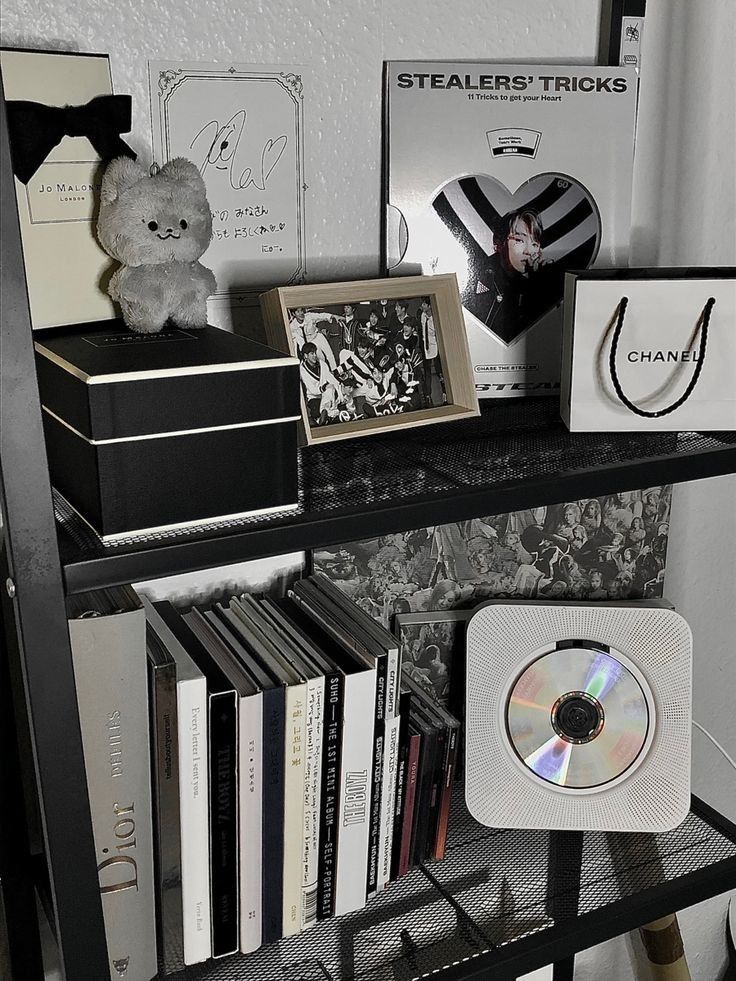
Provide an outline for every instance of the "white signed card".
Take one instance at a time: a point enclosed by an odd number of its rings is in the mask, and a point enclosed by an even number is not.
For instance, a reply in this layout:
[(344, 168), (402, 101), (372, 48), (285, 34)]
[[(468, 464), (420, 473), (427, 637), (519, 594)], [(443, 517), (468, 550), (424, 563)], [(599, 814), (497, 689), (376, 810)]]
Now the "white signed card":
[(215, 272), (218, 287), (214, 297), (226, 297), (235, 302), (249, 303), (268, 286), (300, 283), (305, 277), (304, 177), (303, 68), (150, 61), (149, 65), (154, 159), (160, 164), (180, 155), (196, 162), (204, 178), (213, 218), (213, 240), (202, 261)]

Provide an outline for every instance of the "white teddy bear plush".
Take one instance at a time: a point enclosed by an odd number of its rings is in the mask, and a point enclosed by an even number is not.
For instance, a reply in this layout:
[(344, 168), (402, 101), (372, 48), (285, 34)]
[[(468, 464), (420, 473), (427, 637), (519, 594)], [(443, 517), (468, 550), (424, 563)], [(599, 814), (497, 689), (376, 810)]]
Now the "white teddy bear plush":
[(140, 165), (125, 156), (110, 161), (103, 177), (97, 231), (99, 240), (106, 252), (123, 265), (112, 275), (108, 288), (109, 295), (120, 304), (126, 326), (138, 333), (158, 333), (168, 321), (182, 328), (201, 328), (207, 324), (207, 298), (217, 288), (214, 274), (197, 260), (208, 247), (212, 234), (212, 221), (204, 182), (198, 169), (192, 162), (183, 158), (173, 159), (152, 176)]

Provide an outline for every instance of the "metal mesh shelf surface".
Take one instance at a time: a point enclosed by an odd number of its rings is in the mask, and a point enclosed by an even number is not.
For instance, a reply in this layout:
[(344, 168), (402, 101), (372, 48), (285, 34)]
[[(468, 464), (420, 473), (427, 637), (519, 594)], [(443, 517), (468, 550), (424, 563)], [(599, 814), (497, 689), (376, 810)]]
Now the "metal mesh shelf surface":
[[(490, 977), (501, 980), (549, 962), (565, 948), (570, 952), (581, 949), (736, 885), (736, 828), (720, 825), (713, 813), (698, 802), (683, 824), (673, 831), (657, 835), (586, 833), (582, 837), (582, 866), (580, 878), (565, 875), (566, 835), (543, 831), (505, 831), (479, 826), (457, 800), (446, 860), (417, 869), (396, 882), (361, 911), (318, 924), (313, 929), (250, 954), (211, 962), (168, 976), (173, 981), (407, 981)], [(555, 848), (554, 874), (550, 875), (550, 854)], [(580, 853), (571, 845), (570, 860)]]
[(480, 418), (305, 448), (300, 451), (298, 510), (128, 538), (104, 545), (59, 498), (56, 502), (61, 557), (68, 592), (78, 591), (348, 541), (362, 537), (367, 526), (376, 535), (594, 495), (736, 471), (736, 433), (670, 433), (570, 434), (559, 419), (557, 399), (508, 400), (484, 405)]

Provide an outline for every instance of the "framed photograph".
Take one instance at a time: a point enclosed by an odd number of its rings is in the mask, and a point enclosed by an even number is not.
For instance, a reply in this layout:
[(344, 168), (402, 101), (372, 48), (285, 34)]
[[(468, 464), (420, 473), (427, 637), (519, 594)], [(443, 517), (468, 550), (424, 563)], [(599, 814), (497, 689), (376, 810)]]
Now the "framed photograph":
[(598, 63), (602, 65), (619, 66), (630, 66), (640, 70), (642, 41), (646, 11), (646, 0), (604, 0), (601, 9), (599, 37)]
[(388, 431), (395, 428), (451, 421), (479, 414), (456, 278), (453, 274), (276, 288), (260, 297), (268, 344), (300, 359), (303, 420), (306, 442), (312, 444)]

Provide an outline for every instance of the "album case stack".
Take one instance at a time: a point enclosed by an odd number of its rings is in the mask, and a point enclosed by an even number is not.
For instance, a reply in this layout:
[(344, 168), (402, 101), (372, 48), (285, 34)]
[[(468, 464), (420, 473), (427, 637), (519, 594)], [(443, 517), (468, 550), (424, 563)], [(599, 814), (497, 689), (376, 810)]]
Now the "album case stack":
[(115, 321), (36, 338), (35, 349), (51, 483), (92, 529), (104, 539), (297, 507), (297, 425), (299, 413), (298, 361), (258, 343), (211, 326), (196, 331), (169, 327), (157, 334), (134, 334)]
[[(126, 907), (147, 947), (136, 954), (166, 974), (212, 958), (255, 950), (334, 916), (356, 911), (416, 865), (444, 858), (459, 743), (459, 722), (402, 668), (399, 640), (343, 595), (326, 577), (318, 573), (294, 582), (283, 599), (242, 595), (189, 608), (144, 595), (141, 602), (132, 588), (87, 596), (69, 612), (74, 657), (91, 679), (111, 648), (116, 654), (107, 687), (110, 708), (86, 686), (80, 687), (80, 717), (88, 727), (97, 712), (109, 719), (116, 765), (123, 766), (135, 806), (138, 892), (106, 898), (106, 911)], [(101, 857), (107, 816), (105, 774), (90, 756), (90, 796)], [(120, 920), (105, 917), (112, 955), (131, 942), (132, 933)], [(86, 751), (97, 752), (83, 725)], [(151, 977), (143, 967), (133, 980)], [(132, 624), (126, 641), (120, 630)]]

